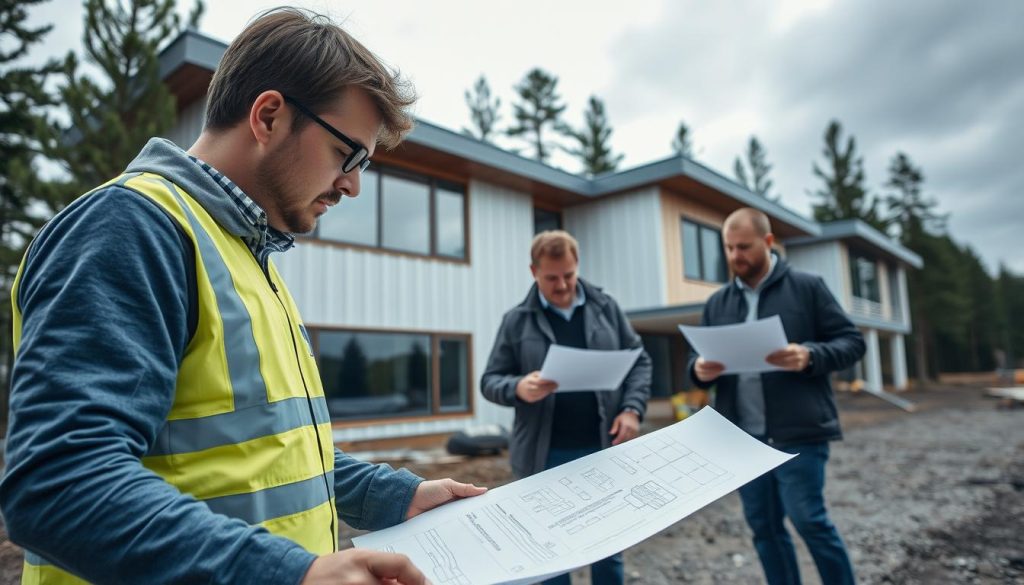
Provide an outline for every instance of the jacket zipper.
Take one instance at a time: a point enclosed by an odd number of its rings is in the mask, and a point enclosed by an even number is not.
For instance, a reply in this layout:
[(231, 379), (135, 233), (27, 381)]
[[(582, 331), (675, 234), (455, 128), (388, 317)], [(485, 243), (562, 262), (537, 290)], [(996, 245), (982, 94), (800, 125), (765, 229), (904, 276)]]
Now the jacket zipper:
[[(293, 347), (293, 351), (307, 401), (310, 418), (317, 441), (318, 449), (321, 455), (320, 459), (322, 471), (322, 477), (329, 502), (333, 500), (327, 478), (327, 472), (323, 462), (324, 448), (317, 427), (312, 401), (303, 371), (296, 338), (294, 332), (294, 327), (284, 303), (280, 296), (279, 290), (269, 274), (269, 270), (261, 262), (257, 261), (271, 289), (274, 293), (285, 315)], [(334, 552), (338, 550), (336, 518), (332, 504), (331, 523), (331, 533)]]

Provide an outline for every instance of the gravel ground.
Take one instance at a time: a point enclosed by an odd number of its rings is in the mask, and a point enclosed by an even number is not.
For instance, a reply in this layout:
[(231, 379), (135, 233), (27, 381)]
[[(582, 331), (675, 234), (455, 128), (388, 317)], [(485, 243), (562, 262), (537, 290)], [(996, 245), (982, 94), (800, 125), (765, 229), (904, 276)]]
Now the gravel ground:
[[(832, 517), (847, 543), (860, 583), (905, 583), (1024, 584), (1024, 410), (999, 410), (976, 389), (948, 387), (904, 394), (920, 406), (918, 413), (905, 413), (867, 395), (841, 395), (839, 401), (847, 439), (833, 445), (826, 490)], [(731, 494), (625, 552), (628, 584), (711, 583), (763, 583), (737, 495)], [(406, 466), (426, 477), (450, 477), (495, 486), (509, 481), (510, 474), (504, 457), (489, 457), (444, 464), (410, 464)], [(0, 525), (0, 585), (18, 583), (22, 552), (8, 540)], [(799, 538), (795, 538), (805, 583), (819, 583), (814, 567)], [(573, 576), (576, 583), (589, 583), (583, 570)], [(355, 532), (345, 529), (342, 536), (351, 537)]]

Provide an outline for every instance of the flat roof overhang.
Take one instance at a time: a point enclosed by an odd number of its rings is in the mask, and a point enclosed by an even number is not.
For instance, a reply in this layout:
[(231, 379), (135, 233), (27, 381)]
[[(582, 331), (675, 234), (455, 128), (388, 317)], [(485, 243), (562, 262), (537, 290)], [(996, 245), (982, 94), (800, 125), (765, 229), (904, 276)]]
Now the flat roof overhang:
[(677, 325), (699, 325), (705, 303), (690, 303), (671, 306), (626, 311), (626, 315), (633, 327), (638, 333), (651, 334), (681, 335)]

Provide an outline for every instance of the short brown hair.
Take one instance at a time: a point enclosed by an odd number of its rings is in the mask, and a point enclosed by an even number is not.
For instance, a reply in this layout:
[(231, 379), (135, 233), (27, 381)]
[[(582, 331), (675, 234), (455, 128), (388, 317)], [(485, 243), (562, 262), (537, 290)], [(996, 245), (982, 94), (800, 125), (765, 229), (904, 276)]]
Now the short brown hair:
[[(387, 148), (394, 148), (412, 128), (413, 121), (408, 109), (417, 99), (411, 84), (395, 70), (389, 68), (359, 42), (325, 16), (297, 8), (277, 8), (260, 14), (233, 41), (224, 54), (210, 84), (205, 126), (212, 130), (228, 129), (249, 116), (249, 109), (263, 91), (276, 90), (304, 104), (318, 114), (341, 97), (345, 88), (358, 87), (366, 91), (380, 111), (383, 121), (378, 143)], [(307, 121), (304, 116), (296, 116), (295, 128), (301, 128)]]
[(546, 257), (557, 259), (564, 257), (567, 253), (571, 253), (575, 260), (579, 262), (578, 244), (575, 238), (564, 230), (549, 230), (539, 233), (534, 237), (531, 248), (531, 260), (533, 266), (539, 266), (541, 258)]

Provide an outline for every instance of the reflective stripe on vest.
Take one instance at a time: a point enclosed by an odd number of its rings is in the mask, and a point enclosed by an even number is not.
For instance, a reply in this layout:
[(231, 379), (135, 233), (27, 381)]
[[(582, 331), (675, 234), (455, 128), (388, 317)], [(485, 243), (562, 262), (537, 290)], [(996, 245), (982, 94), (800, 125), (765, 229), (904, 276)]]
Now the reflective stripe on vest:
[[(315, 359), (306, 349), (305, 331), (293, 300), (272, 263), (265, 274), (246, 244), (222, 228), (194, 199), (164, 178), (148, 173), (128, 174), (112, 182), (145, 196), (163, 209), (195, 244), (198, 324), (179, 367), (173, 407), (142, 463), (178, 489), (204, 502), (212, 511), (265, 527), (271, 532), (292, 539), (317, 555), (337, 550), (333, 474), (334, 454), (330, 420)], [(84, 583), (27, 550), (23, 583)], [(20, 342), (20, 313), (16, 306), (15, 339)], [(267, 278), (277, 286), (276, 294)]]

